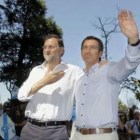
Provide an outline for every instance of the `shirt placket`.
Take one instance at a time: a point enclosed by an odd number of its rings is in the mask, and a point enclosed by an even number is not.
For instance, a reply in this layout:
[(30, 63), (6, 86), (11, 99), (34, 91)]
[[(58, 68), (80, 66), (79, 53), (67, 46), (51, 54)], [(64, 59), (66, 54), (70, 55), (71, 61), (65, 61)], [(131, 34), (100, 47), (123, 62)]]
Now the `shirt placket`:
[(82, 98), (81, 102), (80, 106), (81, 104), (81, 118), (82, 122), (81, 120), (82, 124), (82, 127), (85, 128), (86, 128), (86, 123), (85, 122), (86, 118), (85, 114), (86, 116), (84, 109), (85, 111), (85, 97), (87, 92), (88, 80), (88, 74), (86, 74), (85, 79), (83, 85), (84, 83), (83, 88), (84, 86), (83, 91), (81, 94), (82, 94), (82, 96), (81, 100)]
[[(49, 104), (51, 104), (52, 100), (52, 96), (50, 95), (51, 96), (48, 95), (47, 101), (48, 105), (46, 105), (46, 109), (44, 111), (44, 115), (47, 114), (47, 116), (42, 116), (43, 120), (46, 119), (50, 118), (52, 115), (52, 109), (51, 109)], [(52, 85), (48, 85), (48, 86), (47, 90), (51, 92), (52, 90)], [(47, 69), (45, 67), (44, 70), (46, 74)]]

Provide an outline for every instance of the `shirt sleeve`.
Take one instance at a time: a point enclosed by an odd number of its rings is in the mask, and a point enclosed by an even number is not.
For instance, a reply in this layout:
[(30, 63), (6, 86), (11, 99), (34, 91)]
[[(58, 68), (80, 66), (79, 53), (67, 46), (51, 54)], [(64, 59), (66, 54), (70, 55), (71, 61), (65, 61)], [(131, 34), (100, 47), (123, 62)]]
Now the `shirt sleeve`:
[(35, 71), (35, 67), (30, 73), (28, 78), (23, 84), (20, 88), (18, 92), (18, 100), (22, 101), (26, 101), (31, 99), (34, 95), (28, 96), (32, 87), (32, 86), (34, 83)]
[(111, 81), (121, 82), (131, 74), (135, 71), (140, 62), (140, 43), (139, 45), (135, 47), (128, 45), (128, 46), (125, 52), (125, 57), (118, 62), (116, 63), (110, 63), (108, 74), (109, 79), (111, 79)]

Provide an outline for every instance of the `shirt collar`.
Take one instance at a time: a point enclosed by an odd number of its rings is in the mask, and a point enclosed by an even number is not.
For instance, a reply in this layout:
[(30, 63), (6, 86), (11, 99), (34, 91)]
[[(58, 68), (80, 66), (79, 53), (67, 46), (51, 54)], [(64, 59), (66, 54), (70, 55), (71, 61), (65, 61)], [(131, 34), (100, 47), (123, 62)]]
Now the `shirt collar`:
[[(66, 70), (68, 67), (67, 63), (66, 63), (62, 61), (61, 62), (61, 63), (55, 66), (53, 70), (53, 71), (57, 71)], [(45, 64), (46, 66), (47, 62), (45, 60), (41, 65), (37, 66), (43, 69), (46, 69)]]
[[(93, 73), (97, 71), (99, 68), (99, 63), (97, 63), (91, 67), (89, 71), (89, 73)], [(84, 72), (87, 73), (86, 70), (86, 68), (84, 68)]]

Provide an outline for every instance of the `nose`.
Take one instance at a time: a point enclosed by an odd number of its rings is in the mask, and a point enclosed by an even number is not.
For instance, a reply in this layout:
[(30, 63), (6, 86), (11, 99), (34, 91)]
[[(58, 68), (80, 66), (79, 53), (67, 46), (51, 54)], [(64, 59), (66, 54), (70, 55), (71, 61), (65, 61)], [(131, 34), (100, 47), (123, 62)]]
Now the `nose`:
[(88, 53), (90, 52), (90, 48), (88, 46), (86, 49), (87, 54)]

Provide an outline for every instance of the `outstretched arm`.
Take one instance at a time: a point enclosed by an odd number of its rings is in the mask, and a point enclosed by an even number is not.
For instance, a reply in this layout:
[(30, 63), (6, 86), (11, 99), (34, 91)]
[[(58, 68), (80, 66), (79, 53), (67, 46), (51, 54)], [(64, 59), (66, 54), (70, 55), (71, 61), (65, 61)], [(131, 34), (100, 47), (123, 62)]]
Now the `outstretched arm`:
[(118, 18), (120, 27), (122, 32), (128, 39), (129, 44), (127, 48), (126, 49), (125, 53), (125, 57), (117, 63), (110, 63), (110, 67), (111, 67), (108, 72), (108, 75), (111, 80), (115, 81), (120, 83), (121, 82), (136, 70), (137, 67), (140, 63), (140, 50), (139, 35), (136, 23), (135, 22), (131, 11), (123, 10), (119, 13)]
[(130, 11), (125, 10), (121, 10), (121, 11), (118, 16), (119, 22), (120, 27), (123, 34), (128, 38), (128, 42), (131, 44), (132, 44), (136, 43), (139, 39), (139, 35), (136, 23), (135, 23), (132, 12)]

